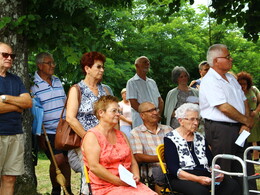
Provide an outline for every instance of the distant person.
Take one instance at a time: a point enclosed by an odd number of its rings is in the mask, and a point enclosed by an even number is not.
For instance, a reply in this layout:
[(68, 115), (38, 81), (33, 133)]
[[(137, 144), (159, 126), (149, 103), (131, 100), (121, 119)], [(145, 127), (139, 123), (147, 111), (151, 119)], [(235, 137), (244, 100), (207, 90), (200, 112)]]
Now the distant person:
[(10, 45), (0, 42), (0, 172), (1, 176), (0, 183), (0, 195), (14, 195), (14, 188), (16, 177), (24, 173), (24, 147), (25, 143), (24, 140), (24, 136), (22, 128), (22, 114), (23, 110), (32, 107), (32, 101), (30, 95), (26, 90), (24, 85), (19, 77), (9, 72), (13, 65), (15, 55)]
[(199, 79), (195, 80), (192, 81), (189, 86), (195, 88), (199, 90), (200, 85), (201, 81), (201, 79), (205, 76), (208, 71), (210, 67), (208, 63), (206, 62), (208, 61), (203, 61), (199, 64), (198, 69), (199, 67), (199, 72), (201, 77)]
[(140, 56), (142, 57), (138, 57), (135, 61), (136, 72), (135, 76), (128, 80), (126, 88), (127, 92), (127, 96), (126, 99), (130, 101), (132, 109), (132, 126), (133, 128), (141, 125), (143, 122), (138, 112), (138, 106), (143, 102), (149, 101), (154, 103), (157, 108), (158, 106), (160, 115), (161, 116), (163, 110), (164, 104), (163, 99), (162, 99), (155, 81), (153, 79), (149, 78), (146, 76), (150, 68), (150, 62), (148, 58), (144, 56)]
[[(253, 127), (250, 131), (251, 134), (250, 135), (247, 140), (252, 143), (253, 146), (257, 146), (258, 145), (257, 142), (260, 141), (260, 113), (260, 93), (257, 87), (255, 86), (253, 86), (253, 82), (252, 77), (249, 73), (245, 72), (241, 72), (237, 74), (237, 79), (242, 88), (243, 91), (247, 99), (249, 105), (250, 111), (250, 116), (254, 118), (254, 122), (255, 122)], [(258, 150), (254, 150), (253, 153), (253, 159), (256, 161), (260, 160), (259, 159), (259, 152)]]
[(144, 102), (139, 105), (138, 111), (143, 121), (143, 124), (133, 129), (131, 133), (130, 141), (134, 156), (138, 163), (148, 163), (149, 170), (148, 176), (151, 177), (155, 185), (155, 190), (159, 195), (162, 188), (160, 186), (165, 183), (163, 174), (159, 165), (159, 161), (158, 157), (156, 153), (156, 149), (158, 145), (163, 144), (163, 139), (167, 133), (173, 130), (170, 126), (160, 124), (159, 121), (160, 121), (159, 110), (153, 103), (149, 102)]
[[(98, 52), (89, 52), (83, 54), (80, 62), (81, 68), (85, 77), (85, 78), (78, 83), (81, 93), (81, 102), (78, 102), (79, 96), (77, 89), (74, 87), (69, 91), (68, 98), (66, 114), (66, 120), (79, 136), (83, 138), (87, 130), (96, 126), (99, 122), (95, 115), (93, 113), (93, 103), (95, 102), (103, 96), (107, 94), (106, 90), (100, 82), (102, 80), (104, 72), (104, 66), (106, 59), (104, 55)], [(80, 148), (74, 150), (78, 153), (79, 161), (76, 159), (77, 162), (81, 162), (82, 172), (81, 171), (82, 176), (81, 193), (83, 195), (87, 195), (89, 192), (88, 187), (86, 183), (83, 169), (84, 163), (83, 165), (82, 154)], [(77, 164), (73, 166), (78, 167)]]
[[(126, 136), (120, 131), (113, 128), (118, 124), (120, 111), (117, 98), (113, 96), (109, 95), (107, 96), (102, 96), (98, 101), (94, 103), (94, 113), (99, 120), (99, 124), (93, 128), (89, 129), (83, 139), (81, 148), (83, 155), (84, 164), (87, 166), (91, 183), (93, 194), (98, 195), (148, 195), (155, 195), (157, 194), (139, 181), (140, 179), (138, 165), (133, 155)], [(132, 179), (137, 183), (137, 188), (132, 187), (120, 179), (119, 172), (119, 166), (122, 166), (133, 174)]]
[(126, 98), (126, 88), (123, 88), (121, 92), (122, 99), (123, 100), (119, 102), (120, 110), (121, 110), (120, 121), (120, 130), (125, 133), (129, 140), (130, 135), (130, 131), (132, 130), (132, 124), (131, 111), (131, 107), (130, 103)]
[[(70, 166), (68, 162), (68, 151), (59, 150), (55, 149), (55, 139), (56, 131), (61, 113), (63, 109), (66, 97), (65, 91), (59, 78), (54, 76), (55, 66), (53, 55), (47, 52), (42, 52), (36, 55), (36, 60), (37, 70), (34, 76), (34, 85), (31, 87), (32, 95), (40, 99), (40, 102), (44, 110), (43, 121), (44, 126), (54, 154), (55, 159), (59, 168), (64, 176), (66, 180), (66, 188), (69, 193), (72, 194), (71, 189), (71, 171)], [(52, 186), (52, 190), (51, 195), (60, 195), (61, 191), (61, 187), (56, 178), (56, 168), (53, 161), (50, 151), (47, 145), (46, 139), (43, 133), (39, 138), (39, 145), (44, 151), (51, 163), (49, 169), (50, 178)]]
[(175, 110), (183, 104), (187, 102), (187, 98), (191, 99), (195, 99), (197, 98), (192, 98), (189, 96), (194, 96), (198, 97), (198, 90), (190, 87), (187, 84), (189, 80), (190, 76), (186, 69), (182, 66), (177, 66), (173, 68), (172, 73), (172, 81), (173, 83), (178, 85), (178, 86), (168, 92), (166, 99), (165, 107), (164, 111), (164, 115), (166, 119), (166, 125), (170, 125), (173, 129), (179, 127), (179, 123), (177, 119), (175, 117)]
[[(233, 60), (226, 46), (222, 44), (215, 44), (208, 49), (207, 56), (207, 61), (211, 67), (207, 74), (203, 78), (200, 86), (199, 95), (199, 103), (201, 112), (201, 116), (205, 119), (205, 133), (206, 139), (210, 146), (214, 156), (218, 154), (230, 154), (238, 156), (243, 159), (243, 155), (244, 151), (247, 146), (246, 142), (243, 148), (235, 144), (235, 142), (239, 135), (244, 130), (251, 131), (249, 130), (253, 127), (254, 121), (252, 117), (251, 118), (247, 100), (240, 86), (235, 77), (227, 72), (232, 68), (232, 62)], [(223, 159), (219, 159), (218, 163), (224, 171), (242, 172), (240, 163), (236, 161), (232, 161)], [(254, 168), (252, 164), (248, 162), (248, 175), (254, 175)], [(256, 184), (254, 180), (249, 180), (249, 189), (256, 189)], [(241, 188), (243, 185), (242, 178), (234, 177), (235, 179), (239, 181)]]

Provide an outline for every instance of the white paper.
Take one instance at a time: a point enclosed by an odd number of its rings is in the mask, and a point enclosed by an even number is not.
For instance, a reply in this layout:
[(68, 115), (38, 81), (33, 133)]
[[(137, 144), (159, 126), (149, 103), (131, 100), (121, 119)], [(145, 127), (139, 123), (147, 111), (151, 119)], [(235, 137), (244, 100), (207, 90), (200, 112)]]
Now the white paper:
[(245, 143), (245, 141), (250, 134), (248, 131), (244, 130), (242, 132), (237, 139), (235, 143), (236, 144), (241, 147), (243, 147)]
[(133, 178), (133, 174), (129, 171), (123, 166), (120, 163), (118, 167), (118, 168), (120, 179), (131, 186), (137, 188), (135, 180)]

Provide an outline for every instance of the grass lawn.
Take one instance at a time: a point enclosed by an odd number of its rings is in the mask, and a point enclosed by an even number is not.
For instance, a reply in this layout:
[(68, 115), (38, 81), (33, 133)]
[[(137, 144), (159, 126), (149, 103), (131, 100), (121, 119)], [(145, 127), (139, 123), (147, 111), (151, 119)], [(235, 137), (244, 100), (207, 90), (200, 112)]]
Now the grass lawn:
[[(39, 195), (50, 195), (52, 187), (51, 184), (49, 177), (49, 168), (50, 162), (47, 157), (43, 153), (39, 153), (38, 164), (36, 167), (36, 173), (38, 185), (37, 187), (37, 191)], [(74, 195), (78, 195), (80, 190), (80, 175), (78, 172), (77, 174), (73, 171), (71, 171), (71, 181), (72, 193), (73, 191)], [(61, 194), (63, 194), (62, 192)]]

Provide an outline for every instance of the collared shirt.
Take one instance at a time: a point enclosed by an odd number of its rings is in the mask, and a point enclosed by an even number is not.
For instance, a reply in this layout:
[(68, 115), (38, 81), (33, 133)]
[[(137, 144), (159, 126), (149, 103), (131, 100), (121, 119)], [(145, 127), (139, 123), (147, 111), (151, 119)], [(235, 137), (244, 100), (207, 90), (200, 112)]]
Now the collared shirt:
[(163, 139), (168, 132), (173, 131), (173, 130), (170, 126), (159, 124), (158, 125), (155, 135), (153, 132), (146, 128), (147, 127), (143, 124), (133, 129), (130, 133), (131, 133), (130, 142), (133, 153), (134, 154), (141, 153), (139, 154), (156, 155), (156, 149), (158, 145), (163, 144)]
[(230, 104), (232, 106), (236, 109), (242, 114), (245, 114), (245, 107), (244, 102), (246, 98), (239, 84), (233, 75), (226, 73), (227, 81), (220, 76), (214, 69), (210, 68), (208, 72), (203, 78), (201, 82), (199, 93), (199, 103), (202, 117), (207, 119), (216, 121), (236, 123), (239, 122), (230, 118), (220, 111), (216, 106), (226, 103)]
[(44, 109), (44, 116), (43, 123), (45, 127), (48, 134), (55, 134), (56, 130), (62, 110), (63, 109), (66, 97), (62, 84), (59, 78), (55, 76), (52, 76), (52, 86), (51, 86), (45, 81), (35, 72), (34, 79), (34, 83), (35, 83), (31, 88), (32, 95), (38, 97)]
[[(127, 100), (132, 99), (136, 99), (138, 102), (140, 104), (148, 101), (154, 103), (157, 108), (159, 103), (158, 100), (159, 96), (160, 98), (160, 94), (155, 81), (154, 80), (147, 77), (146, 76), (146, 80), (141, 79), (136, 73), (135, 76), (128, 80), (126, 88), (127, 92), (126, 94), (126, 98)], [(142, 124), (143, 122), (141, 118), (139, 113), (132, 108), (131, 110), (132, 114), (132, 123), (133, 128), (138, 126)]]

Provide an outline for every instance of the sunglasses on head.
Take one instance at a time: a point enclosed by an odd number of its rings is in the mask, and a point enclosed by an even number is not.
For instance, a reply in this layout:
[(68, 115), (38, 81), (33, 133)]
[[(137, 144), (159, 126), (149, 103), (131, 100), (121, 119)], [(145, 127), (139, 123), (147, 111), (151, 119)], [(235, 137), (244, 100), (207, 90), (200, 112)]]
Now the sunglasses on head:
[(4, 53), (6, 52), (0, 52), (4, 58), (8, 58), (10, 56), (13, 61), (16, 55), (14, 54)]

